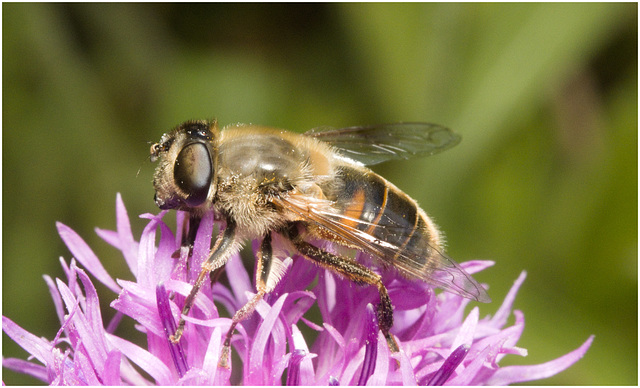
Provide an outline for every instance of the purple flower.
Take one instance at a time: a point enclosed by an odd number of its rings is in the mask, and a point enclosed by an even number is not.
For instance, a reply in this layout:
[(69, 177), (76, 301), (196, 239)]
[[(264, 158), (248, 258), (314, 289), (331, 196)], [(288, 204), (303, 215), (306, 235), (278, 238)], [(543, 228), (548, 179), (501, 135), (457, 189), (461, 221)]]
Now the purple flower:
[[(257, 305), (255, 313), (238, 326), (232, 342), (232, 352), (239, 357), (228, 369), (218, 366), (223, 339), (232, 319), (221, 317), (218, 310), (223, 307), (230, 315), (242, 307), (254, 293), (254, 286), (238, 255), (226, 264), (227, 287), (221, 282), (205, 282), (189, 315), (183, 337), (177, 345), (168, 339), (175, 330), (180, 311), (210, 247), (214, 225), (212, 215), (204, 216), (198, 231), (191, 257), (180, 246), (180, 240), (162, 220), (164, 213), (140, 216), (150, 220), (138, 241), (133, 238), (125, 206), (117, 195), (117, 231), (97, 230), (98, 235), (122, 252), (135, 280), (113, 280), (87, 244), (70, 227), (57, 223), (59, 234), (74, 256), (69, 265), (61, 260), (67, 279), (63, 281), (45, 276), (62, 326), (52, 341), (29, 333), (4, 316), (3, 331), (32, 355), (29, 360), (3, 358), (4, 367), (33, 376), (49, 384), (76, 385), (158, 384), (163, 385), (225, 385), (242, 383), (249, 385), (396, 385), (500, 385), (546, 378), (567, 368), (583, 356), (592, 342), (592, 337), (577, 349), (559, 358), (540, 365), (499, 367), (500, 360), (507, 354), (526, 356), (526, 350), (515, 346), (525, 325), (523, 313), (515, 309), (515, 324), (506, 326), (516, 294), (525, 277), (524, 273), (518, 278), (494, 317), (479, 318), (479, 308), (475, 307), (465, 316), (464, 310), (469, 300), (450, 293), (435, 294), (431, 286), (385, 273), (384, 279), (395, 307), (395, 323), (392, 330), (401, 348), (398, 354), (391, 354), (378, 326), (374, 306), (379, 295), (374, 287), (362, 287), (337, 277), (301, 258), (285, 259), (286, 272), (275, 290)], [(76, 259), (96, 279), (112, 290), (117, 298), (110, 304), (119, 313), (105, 326), (99, 307), (98, 294), (86, 271), (76, 266)], [(132, 318), (137, 329), (146, 335), (146, 344), (136, 344), (113, 334), (125, 316)], [(487, 261), (473, 261), (460, 264), (470, 274), (494, 264)], [(177, 216), (177, 231), (187, 221), (184, 213)], [(303, 335), (303, 331), (318, 332), (314, 341)], [(316, 304), (319, 314), (306, 314)], [(157, 231), (161, 236), (156, 246)]]

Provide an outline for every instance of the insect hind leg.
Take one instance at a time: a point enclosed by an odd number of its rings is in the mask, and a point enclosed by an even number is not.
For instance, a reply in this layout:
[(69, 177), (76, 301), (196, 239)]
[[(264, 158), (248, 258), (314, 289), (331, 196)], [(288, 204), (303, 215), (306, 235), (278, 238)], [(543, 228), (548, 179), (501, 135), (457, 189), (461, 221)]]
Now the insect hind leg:
[(399, 347), (394, 337), (389, 332), (393, 324), (393, 307), (386, 288), (381, 282), (378, 284), (378, 288), (380, 295), (380, 303), (378, 307), (377, 315), (379, 327), (383, 334), (392, 353), (399, 352)]
[(358, 284), (376, 286), (380, 295), (380, 302), (377, 309), (377, 315), (379, 327), (383, 334), (392, 353), (398, 352), (399, 349), (396, 341), (389, 331), (393, 325), (393, 307), (387, 290), (381, 280), (380, 276), (361, 264), (349, 258), (333, 254), (319, 248), (305, 241), (298, 233), (294, 223), (286, 232), (287, 237), (291, 241), (298, 252), (311, 261), (325, 268)]

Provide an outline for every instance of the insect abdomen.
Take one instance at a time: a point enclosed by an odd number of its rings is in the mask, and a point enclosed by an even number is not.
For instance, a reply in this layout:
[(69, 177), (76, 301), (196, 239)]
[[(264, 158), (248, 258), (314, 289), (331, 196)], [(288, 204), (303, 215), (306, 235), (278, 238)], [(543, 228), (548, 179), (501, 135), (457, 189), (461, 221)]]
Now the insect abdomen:
[[(424, 250), (422, 258), (426, 263), (431, 253), (427, 247), (432, 246), (438, 247), (438, 232), (424, 213), (418, 207), (415, 201), (382, 177), (368, 170), (349, 167), (343, 167), (339, 175), (343, 185), (335, 200), (336, 206), (344, 216), (341, 222), (365, 232), (375, 238), (395, 246), (401, 251), (411, 248)], [(395, 261), (398, 257), (382, 257), (387, 261)]]

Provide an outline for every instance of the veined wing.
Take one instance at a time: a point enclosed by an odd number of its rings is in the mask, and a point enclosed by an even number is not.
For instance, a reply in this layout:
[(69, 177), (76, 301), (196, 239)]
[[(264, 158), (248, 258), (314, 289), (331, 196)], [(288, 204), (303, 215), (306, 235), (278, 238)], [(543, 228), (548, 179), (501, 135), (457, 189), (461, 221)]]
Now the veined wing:
[(385, 233), (394, 234), (394, 237), (405, 236), (409, 239), (414, 231), (409, 228), (398, 225), (372, 224), (358, 219), (335, 213), (332, 209), (332, 202), (328, 200), (310, 198), (301, 194), (294, 194), (273, 199), (273, 203), (298, 215), (300, 219), (324, 229), (353, 246), (358, 247), (382, 261), (383, 264), (397, 268), (407, 278), (418, 278), (432, 285), (461, 296), (481, 302), (490, 302), (490, 298), (483, 287), (465, 271), (452, 259), (427, 243), (425, 238), (419, 243), (400, 247), (385, 241), (366, 232), (370, 227), (383, 228)]
[(420, 156), (431, 155), (445, 150), (454, 146), (460, 142), (461, 137), (447, 128), (437, 125), (425, 123), (396, 123), (368, 126), (358, 126), (339, 129), (323, 127), (313, 129), (303, 134), (306, 136), (313, 137), (330, 144), (338, 149), (338, 152), (344, 156), (360, 162), (366, 165), (371, 165), (394, 159), (407, 159), (414, 156)]

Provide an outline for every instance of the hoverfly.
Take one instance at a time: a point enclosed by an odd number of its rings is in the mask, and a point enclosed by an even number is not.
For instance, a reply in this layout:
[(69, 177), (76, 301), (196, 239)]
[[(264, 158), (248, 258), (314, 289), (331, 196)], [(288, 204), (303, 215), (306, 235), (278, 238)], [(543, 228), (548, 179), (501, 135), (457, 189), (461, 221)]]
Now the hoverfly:
[[(196, 226), (204, 213), (212, 211), (226, 223), (185, 302), (177, 329), (171, 340), (177, 343), (182, 335), (187, 315), (204, 280), (210, 272), (223, 266), (232, 254), (238, 251), (246, 239), (261, 239), (255, 277), (257, 293), (245, 306), (236, 312), (225, 338), (220, 365), (227, 366), (232, 335), (237, 324), (252, 313), (259, 300), (275, 288), (282, 273), (282, 259), (273, 254), (272, 239), (285, 242), (289, 250), (355, 283), (377, 287), (380, 297), (377, 313), (380, 328), (392, 352), (398, 352), (398, 346), (390, 331), (393, 324), (393, 306), (380, 275), (350, 257), (328, 252), (310, 243), (314, 239), (327, 240), (339, 245), (368, 253), (386, 267), (393, 267), (407, 279), (417, 279), (461, 296), (482, 302), (490, 302), (487, 292), (454, 261), (443, 253), (440, 233), (437, 227), (415, 201), (391, 183), (364, 166), (390, 160), (437, 153), (458, 144), (460, 137), (446, 128), (426, 123), (404, 123), (337, 129), (323, 128), (297, 134), (274, 128), (240, 124), (218, 129), (217, 121), (185, 121), (151, 146), (151, 162), (159, 161), (154, 177), (155, 203), (162, 209), (175, 209), (189, 212), (191, 224)], [(196, 227), (191, 227), (186, 241), (192, 245)]]

